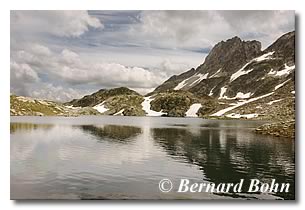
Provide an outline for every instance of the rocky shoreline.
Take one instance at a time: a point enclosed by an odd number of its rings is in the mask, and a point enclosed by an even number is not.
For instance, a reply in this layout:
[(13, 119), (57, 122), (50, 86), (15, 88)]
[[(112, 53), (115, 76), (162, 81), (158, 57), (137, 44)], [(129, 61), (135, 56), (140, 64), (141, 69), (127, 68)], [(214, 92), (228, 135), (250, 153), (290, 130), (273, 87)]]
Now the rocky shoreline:
[(295, 138), (295, 120), (290, 120), (292, 121), (274, 122), (276, 123), (265, 124), (255, 129), (255, 132), (262, 134), (266, 134), (275, 136), (280, 137)]

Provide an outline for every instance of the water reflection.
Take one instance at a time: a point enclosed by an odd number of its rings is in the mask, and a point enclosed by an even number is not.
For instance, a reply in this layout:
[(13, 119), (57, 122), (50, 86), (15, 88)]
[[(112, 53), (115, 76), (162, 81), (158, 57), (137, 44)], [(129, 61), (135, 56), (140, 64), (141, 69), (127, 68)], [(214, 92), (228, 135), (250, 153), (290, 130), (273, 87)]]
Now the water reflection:
[(154, 128), (152, 131), (153, 139), (165, 148), (168, 153), (174, 156), (184, 156), (190, 163), (198, 165), (208, 181), (215, 183), (238, 183), (241, 179), (245, 179), (244, 187), (243, 191), (246, 191), (249, 184), (250, 179), (256, 178), (269, 183), (273, 179), (280, 183), (287, 182), (291, 183), (290, 193), (278, 193), (275, 195), (289, 199), (294, 199), (294, 178), (295, 174), (294, 167), (294, 142), (289, 139), (283, 139), (279, 138), (275, 141), (273, 137), (261, 136), (261, 139), (256, 135), (248, 131), (242, 131), (234, 129), (219, 130), (219, 129), (202, 130), (197, 129), (200, 134), (195, 135), (187, 129), (159, 128)]
[(131, 140), (137, 136), (142, 133), (142, 131), (140, 127), (130, 126), (110, 125), (84, 125), (82, 126), (78, 126), (85, 132), (87, 132), (97, 137), (97, 139), (101, 140), (102, 141), (106, 140), (115, 141), (123, 143), (129, 140)]
[(11, 134), (17, 132), (34, 131), (32, 130), (42, 129), (46, 131), (52, 128), (55, 125), (47, 124), (41, 124), (25, 123), (11, 123), (10, 126), (10, 132)]
[[(53, 119), (51, 125), (48, 118), (33, 118), (33, 120), (45, 120), (45, 122), (31, 123), (31, 117), (29, 122), (19, 123), (11, 123), (11, 198), (83, 198), (87, 199), (114, 198), (150, 199), (155, 198), (181, 198), (177, 193), (163, 195), (158, 189), (158, 182), (164, 177), (179, 181), (182, 177), (200, 181), (206, 181), (216, 183), (237, 182), (241, 179), (249, 180), (255, 178), (268, 182), (274, 178), (279, 182), (289, 182), (292, 186), (289, 194), (279, 194), (275, 195), (287, 199), (294, 199), (294, 178), (295, 174), (294, 141), (289, 139), (264, 136), (253, 133), (251, 129), (257, 126), (257, 122), (237, 121), (204, 121), (187, 119), (184, 123), (180, 118), (133, 118), (131, 125), (119, 124), (127, 118), (116, 117), (104, 119), (88, 117), (84, 120), (93, 124), (83, 124), (70, 121), (65, 118)], [(192, 194), (182, 198), (211, 198), (215, 195)], [(249, 195), (233, 195), (238, 198), (249, 198)], [(223, 198), (231, 195), (216, 195), (212, 198)]]

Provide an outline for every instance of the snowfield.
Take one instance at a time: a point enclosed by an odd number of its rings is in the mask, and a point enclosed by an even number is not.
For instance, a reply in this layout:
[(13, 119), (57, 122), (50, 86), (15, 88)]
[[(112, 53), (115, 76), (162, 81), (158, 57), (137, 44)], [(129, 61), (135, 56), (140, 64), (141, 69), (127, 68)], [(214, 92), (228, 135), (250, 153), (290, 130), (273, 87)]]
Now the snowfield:
[(175, 90), (179, 90), (181, 89), (186, 85), (188, 84), (186, 83), (189, 78), (187, 79), (186, 79), (179, 83), (174, 89)]
[(104, 103), (105, 101), (93, 107), (93, 109), (97, 110), (98, 112), (103, 113), (109, 110), (109, 109), (105, 107)]
[(201, 82), (202, 80), (207, 79), (209, 73), (205, 73), (207, 74), (202, 75), (204, 74), (198, 74), (194, 76), (198, 77), (200, 77), (189, 85), (192, 86), (196, 84)]
[(291, 71), (295, 69), (295, 65), (292, 66), (288, 66), (286, 63), (284, 66), (284, 69), (279, 71), (274, 71), (272, 68), (269, 72), (268, 75), (277, 76), (282, 76), (287, 75), (291, 73)]
[(165, 114), (167, 113), (163, 113), (161, 110), (161, 112), (157, 112), (153, 110), (149, 109), (151, 108), (150, 102), (151, 104), (151, 100), (152, 102), (153, 100), (152, 96), (148, 96), (150, 97), (144, 97), (144, 100), (141, 105), (142, 105), (142, 109), (147, 113), (146, 116), (163, 116), (161, 115)]
[(264, 55), (258, 57), (254, 59), (253, 60), (257, 62), (263, 61), (264, 60), (271, 59), (270, 56), (274, 54), (274, 51), (270, 52), (267, 52), (269, 53), (263, 54)]
[(245, 94), (241, 92), (238, 92), (235, 97), (230, 97), (232, 98), (225, 96), (220, 96), (222, 97), (218, 99), (222, 99), (233, 100), (238, 99), (244, 99), (251, 98), (249, 97), (253, 94), (251, 92), (245, 93)]
[(258, 117), (258, 114), (255, 113), (251, 114), (245, 114), (241, 115), (241, 114), (232, 113), (225, 116), (227, 117), (236, 119), (243, 118), (249, 119), (253, 118)]
[[(193, 75), (190, 77), (184, 80), (177, 85), (174, 89), (175, 90), (179, 90), (186, 86), (187, 85), (191, 87), (192, 86), (199, 83), (203, 80), (208, 78), (208, 74), (210, 73), (203, 74), (200, 73)], [(188, 81), (194, 79), (196, 79), (190, 84), (188, 84)]]
[(220, 97), (217, 99), (225, 99), (224, 95), (227, 90), (227, 87), (223, 87), (221, 88)]
[(198, 117), (197, 113), (198, 111), (202, 106), (200, 103), (194, 103), (196, 104), (192, 104), (189, 109), (186, 113), (186, 117)]
[(266, 94), (258, 97), (249, 99), (250, 100), (240, 101), (234, 104), (231, 105), (233, 106), (228, 107), (217, 112), (209, 116), (221, 116), (227, 112), (228, 112), (236, 108), (246, 104), (257, 100), (271, 95), (275, 92), (271, 92), (271, 93)]
[(247, 63), (244, 67), (233, 74), (231, 75), (230, 82), (234, 81), (235, 80), (239, 77), (243, 75), (247, 74), (253, 71), (253, 69), (248, 70), (244, 70), (244, 68), (248, 65)]
[(254, 59), (247, 63), (239, 70), (233, 74), (231, 75), (230, 82), (231, 82), (235, 80), (239, 77), (243, 75), (247, 74), (253, 71), (253, 69), (248, 70), (244, 70), (246, 67), (254, 61), (256, 62), (260, 62), (264, 60), (271, 59), (273, 59), (269, 57), (275, 52), (271, 52), (267, 53)]

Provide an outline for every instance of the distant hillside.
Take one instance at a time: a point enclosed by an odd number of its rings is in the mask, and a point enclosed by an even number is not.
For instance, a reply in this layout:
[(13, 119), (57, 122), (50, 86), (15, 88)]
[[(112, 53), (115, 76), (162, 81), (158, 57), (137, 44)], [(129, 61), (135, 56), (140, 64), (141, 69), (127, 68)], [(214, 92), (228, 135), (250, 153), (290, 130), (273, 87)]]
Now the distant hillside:
[(80, 99), (75, 99), (69, 102), (65, 103), (65, 105), (67, 105), (77, 107), (92, 107), (97, 105), (101, 103), (107, 99), (114, 96), (125, 95), (135, 95), (140, 96), (140, 94), (135, 91), (129, 89), (125, 87), (118, 87), (120, 88), (108, 89), (101, 89), (98, 91), (90, 95), (87, 95)]
[(59, 103), (54, 102), (47, 100), (36, 99), (28, 97), (18, 96), (14, 95), (10, 95), (10, 115), (13, 116), (68, 116), (91, 115), (97, 115), (100, 113), (95, 110), (91, 108), (81, 108), (73, 109), (65, 106)]

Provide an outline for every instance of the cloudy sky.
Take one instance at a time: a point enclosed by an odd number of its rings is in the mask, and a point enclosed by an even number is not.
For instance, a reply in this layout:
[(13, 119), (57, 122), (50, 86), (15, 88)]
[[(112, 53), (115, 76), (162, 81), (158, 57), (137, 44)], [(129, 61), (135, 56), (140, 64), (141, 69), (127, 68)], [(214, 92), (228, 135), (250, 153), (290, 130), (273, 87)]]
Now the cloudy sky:
[(21, 95), (60, 101), (67, 101), (73, 98), (78, 98), (102, 88), (109, 88), (125, 86), (144, 94), (152, 90), (171, 76), (186, 71), (203, 63), (205, 57), (212, 47), (219, 41), (228, 39), (236, 35), (245, 40), (255, 39), (262, 42), (263, 48), (265, 48), (281, 35), (294, 29), (294, 12), (290, 11), (11, 11), (11, 93)]

